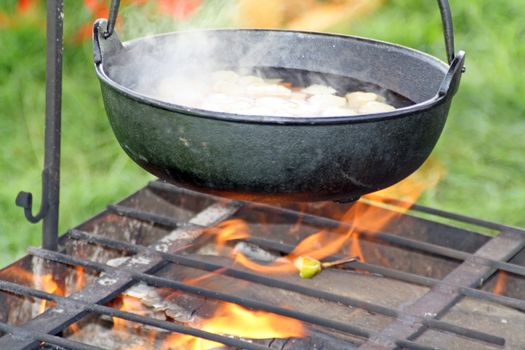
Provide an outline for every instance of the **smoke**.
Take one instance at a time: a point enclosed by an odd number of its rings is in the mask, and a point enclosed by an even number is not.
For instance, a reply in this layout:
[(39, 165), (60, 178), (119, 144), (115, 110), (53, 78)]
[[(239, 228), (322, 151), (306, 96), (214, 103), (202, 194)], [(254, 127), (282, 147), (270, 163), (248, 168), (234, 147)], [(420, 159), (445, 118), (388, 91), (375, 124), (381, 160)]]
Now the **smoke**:
[[(239, 10), (237, 1), (227, 0), (203, 1), (196, 12), (183, 19), (186, 9), (181, 7), (179, 14), (176, 7), (169, 15), (159, 14), (159, 8), (155, 6), (156, 1), (150, 1), (144, 5), (126, 6), (120, 13), (124, 24), (119, 30), (119, 35), (122, 41), (142, 38), (140, 45), (130, 45), (127, 53), (111, 61), (107, 70), (112, 79), (133, 90), (152, 97), (162, 97), (163, 88), (158, 83), (171, 84), (170, 90), (180, 90), (183, 95), (190, 90), (205, 90), (210, 83), (210, 78), (213, 72), (223, 69), (234, 69), (245, 74), (254, 73), (252, 68), (258, 66), (272, 50), (278, 50), (282, 57), (290, 56), (293, 47), (278, 44), (273, 36), (261, 36), (257, 42), (242, 42), (242, 37), (228, 36), (229, 42), (224, 42), (225, 36), (207, 29), (220, 29), (237, 27)], [(156, 39), (153, 35), (171, 32), (184, 32), (184, 34)]]
[(126, 40), (168, 32), (201, 29), (211, 29), (237, 27), (238, 21), (238, 6), (236, 1), (230, 0), (188, 0), (173, 2), (173, 6), (160, 6), (161, 1), (155, 0), (149, 0), (145, 4), (135, 5), (131, 4), (123, 7), (119, 15), (123, 20), (124, 25), (121, 28), (121, 37)]
[[(385, 95), (390, 95), (383, 89), (372, 85), (364, 86), (359, 82), (341, 77), (330, 73), (330, 68), (340, 66), (341, 56), (321, 53), (316, 45), (305, 45), (312, 47), (300, 49), (301, 35), (282, 35), (269, 32), (260, 32), (248, 34), (242, 31), (227, 35), (220, 31), (207, 31), (211, 29), (237, 27), (239, 10), (237, 1), (229, 0), (211, 0), (203, 2), (196, 11), (185, 19), (187, 8), (172, 8), (169, 16), (160, 14), (155, 1), (150, 1), (145, 5), (125, 6), (121, 12), (124, 25), (119, 30), (119, 34), (123, 41), (131, 40), (124, 54), (117, 56), (105, 63), (106, 70), (112, 79), (124, 86), (147, 96), (181, 104), (201, 97), (210, 89), (213, 72), (220, 70), (234, 70), (243, 75), (252, 74), (266, 78), (282, 78), (296, 86), (307, 86), (313, 84), (321, 84), (334, 87), (343, 95), (349, 91), (365, 90)], [(321, 54), (326, 54), (327, 60), (323, 67), (308, 65), (310, 60)], [(153, 36), (158, 33), (183, 32), (177, 35)], [(386, 96), (388, 101), (397, 107), (401, 104), (393, 98)], [(133, 45), (134, 38), (141, 38), (139, 45)], [(286, 67), (286, 70), (276, 70), (275, 67)], [(178, 95), (178, 101), (173, 100), (173, 95)], [(301, 67), (306, 71), (297, 71)]]
[[(156, 93), (159, 81), (192, 82), (195, 86), (186, 86), (185, 88), (198, 89), (206, 76), (214, 70), (217, 41), (214, 35), (201, 30), (227, 27), (235, 24), (236, 9), (234, 1), (228, 0), (205, 1), (191, 14), (186, 6), (172, 6), (168, 8), (160, 7), (158, 1), (148, 1), (147, 4), (123, 6), (120, 15), (123, 25), (118, 28), (118, 34), (122, 41), (142, 38), (140, 45), (126, 45), (127, 49), (124, 54), (117, 56), (105, 63), (106, 70), (112, 79), (128, 88), (149, 96), (158, 97)], [(179, 35), (168, 40), (158, 40), (153, 36), (164, 33), (186, 31), (191, 30), (190, 35)], [(181, 4), (192, 3), (192, 0), (179, 3)], [(159, 13), (165, 9), (170, 13)]]

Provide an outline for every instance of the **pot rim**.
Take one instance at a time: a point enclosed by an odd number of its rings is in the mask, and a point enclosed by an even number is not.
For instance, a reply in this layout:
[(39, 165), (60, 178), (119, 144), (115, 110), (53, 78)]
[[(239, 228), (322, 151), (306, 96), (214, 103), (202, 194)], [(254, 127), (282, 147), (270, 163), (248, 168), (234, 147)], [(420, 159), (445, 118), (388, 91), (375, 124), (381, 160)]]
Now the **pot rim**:
[[(218, 120), (254, 124), (306, 125), (329, 124), (343, 124), (369, 122), (402, 118), (429, 110), (445, 102), (450, 94), (450, 89), (442, 94), (437, 91), (433, 97), (425, 101), (397, 109), (391, 112), (345, 116), (300, 117), (280, 116), (276, 115), (270, 116), (250, 115), (204, 110), (167, 102), (144, 95), (122, 85), (113, 80), (106, 74), (103, 64), (104, 58), (95, 63), (95, 68), (98, 78), (109, 87), (121, 94), (138, 102), (157, 108), (189, 116)], [(208, 30), (195, 30), (171, 32), (141, 37), (130, 40), (123, 43), (124, 49), (148, 39), (155, 39), (188, 33), (205, 32), (237, 32), (241, 31), (252, 32), (267, 32), (299, 34), (328, 37), (338, 37), (347, 40), (354, 40), (376, 45), (381, 45), (398, 50), (407, 51), (442, 67), (445, 78), (450, 66), (440, 59), (429, 54), (412, 48), (379, 40), (349, 35), (306, 31), (275, 29), (210, 29)], [(98, 21), (96, 21), (94, 34), (98, 36)]]

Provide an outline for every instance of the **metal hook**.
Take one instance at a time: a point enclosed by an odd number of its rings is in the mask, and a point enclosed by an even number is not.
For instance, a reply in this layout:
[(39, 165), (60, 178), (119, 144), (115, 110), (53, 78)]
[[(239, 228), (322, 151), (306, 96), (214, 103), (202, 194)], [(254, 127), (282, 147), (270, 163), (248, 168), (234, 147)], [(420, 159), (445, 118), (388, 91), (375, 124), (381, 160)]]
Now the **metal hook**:
[(104, 38), (107, 39), (113, 34), (117, 19), (120, 4), (120, 0), (112, 0), (111, 3), (110, 7), (110, 11), (108, 21), (107, 29), (103, 34)]
[(32, 193), (22, 191), (18, 193), (16, 200), (16, 205), (20, 207), (24, 208), (24, 213), (27, 220), (32, 223), (37, 223), (43, 219), (47, 214), (49, 208), (48, 187), (48, 179), (49, 177), (47, 169), (44, 169), (42, 173), (42, 186), (43, 190), (41, 202), (41, 207), (39, 212), (35, 215), (33, 215), (33, 197)]

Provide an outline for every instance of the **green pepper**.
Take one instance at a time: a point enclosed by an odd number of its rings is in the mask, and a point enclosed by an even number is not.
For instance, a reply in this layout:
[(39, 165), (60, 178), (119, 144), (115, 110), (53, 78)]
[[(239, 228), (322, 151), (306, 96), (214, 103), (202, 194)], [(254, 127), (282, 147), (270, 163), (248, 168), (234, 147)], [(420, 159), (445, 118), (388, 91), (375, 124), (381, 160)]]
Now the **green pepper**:
[(350, 257), (328, 262), (320, 262), (319, 260), (306, 256), (302, 256), (294, 260), (295, 266), (299, 272), (300, 277), (306, 279), (310, 279), (314, 277), (318, 274), (324, 269), (333, 267), (337, 267), (343, 265), (359, 260), (358, 257)]
[(300, 277), (306, 279), (310, 279), (314, 277), (321, 272), (322, 267), (321, 266), (321, 262), (315, 259), (308, 257), (298, 257), (294, 262), (295, 267), (299, 270)]

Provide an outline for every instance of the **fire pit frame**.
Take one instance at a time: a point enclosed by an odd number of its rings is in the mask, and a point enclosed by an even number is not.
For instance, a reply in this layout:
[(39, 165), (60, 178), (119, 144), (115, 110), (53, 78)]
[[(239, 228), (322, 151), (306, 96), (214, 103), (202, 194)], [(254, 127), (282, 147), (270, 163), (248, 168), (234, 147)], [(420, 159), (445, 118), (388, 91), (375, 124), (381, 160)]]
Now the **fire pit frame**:
[[(363, 262), (351, 262), (348, 267), (419, 285), (430, 287), (430, 291), (414, 303), (402, 310), (395, 309), (298, 285), (255, 273), (205, 262), (178, 253), (189, 241), (178, 241), (168, 244), (158, 242), (148, 247), (122, 242), (84, 231), (82, 227), (103, 216), (111, 214), (185, 232), (184, 236), (198, 237), (203, 228), (230, 217), (243, 207), (249, 205), (250, 209), (301, 217), (304, 224), (321, 224), (329, 228), (341, 225), (339, 221), (325, 217), (258, 203), (229, 201), (225, 203), (224, 198), (194, 192), (161, 182), (151, 182), (143, 191), (155, 191), (180, 196), (193, 196), (213, 200), (212, 204), (185, 223), (172, 218), (123, 205), (124, 201), (116, 205), (109, 205), (105, 211), (60, 238), (61, 244), (68, 240), (77, 240), (133, 254), (129, 264), (118, 268), (46, 249), (29, 248), (29, 254), (52, 262), (73, 266), (79, 266), (106, 274), (78, 292), (66, 298), (9, 282), (0, 280), (0, 291), (39, 298), (55, 302), (56, 306), (23, 325), (15, 327), (0, 322), (0, 330), (9, 333), (0, 339), (0, 348), (17, 349), (36, 349), (40, 341), (73, 349), (99, 349), (54, 336), (73, 323), (91, 313), (113, 316), (175, 332), (192, 335), (220, 342), (240, 349), (262, 349), (267, 347), (237, 339), (209, 333), (204, 331), (119, 310), (103, 305), (135, 283), (142, 282), (158, 287), (165, 287), (217, 300), (235, 303), (249, 308), (267, 311), (343, 332), (367, 339), (359, 349), (394, 349), (400, 346), (409, 349), (432, 349), (414, 340), (427, 329), (444, 331), (493, 345), (504, 346), (505, 339), (457, 325), (438, 319), (465, 296), (489, 301), (525, 311), (525, 301), (475, 288), (499, 270), (525, 277), (525, 267), (507, 262), (525, 247), (525, 230), (487, 222), (420, 206), (413, 207), (412, 212), (430, 213), (435, 216), (500, 231), (500, 235), (491, 239), (476, 252), (471, 253), (399, 236), (388, 232), (369, 232), (357, 228), (361, 236), (373, 235), (374, 239), (403, 247), (453, 259), (462, 263), (442, 280), (431, 278)], [(175, 264), (207, 271), (223, 269), (226, 276), (287, 290), (392, 317), (394, 321), (381, 332), (373, 332), (349, 324), (232, 295), (190, 285), (153, 275), (167, 264)], [(262, 239), (251, 239), (259, 246), (285, 253), (290, 252), (294, 247), (279, 242)], [(333, 255), (328, 260), (341, 258)]]

